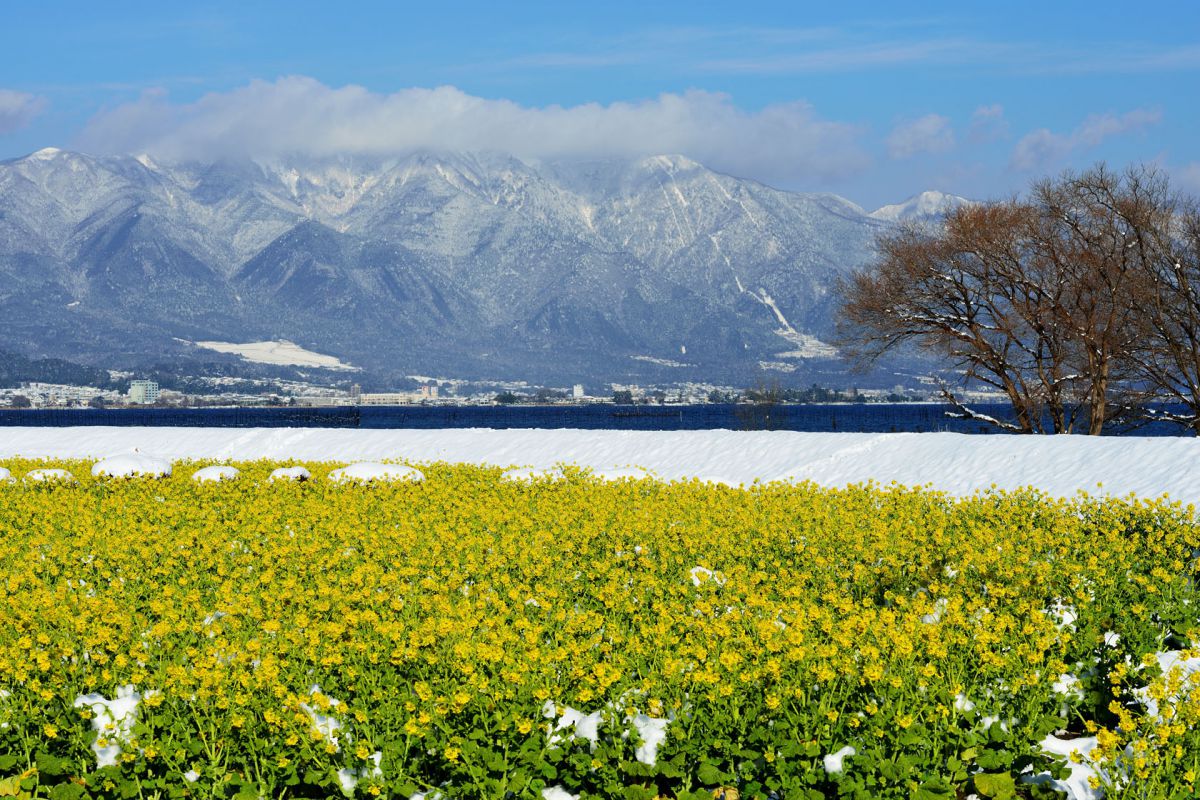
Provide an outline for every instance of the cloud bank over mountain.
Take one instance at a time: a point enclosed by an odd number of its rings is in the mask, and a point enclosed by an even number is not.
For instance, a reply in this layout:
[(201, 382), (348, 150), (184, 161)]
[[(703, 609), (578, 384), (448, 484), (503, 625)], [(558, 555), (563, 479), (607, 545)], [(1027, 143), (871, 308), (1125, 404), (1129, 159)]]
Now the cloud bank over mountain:
[(100, 153), (144, 153), (170, 160), (234, 157), (324, 156), (336, 154), (400, 155), (423, 150), (508, 152), (527, 159), (626, 158), (662, 153), (681, 153), (720, 170), (765, 181), (827, 180), (863, 171), (870, 161), (860, 142), (863, 131), (859, 126), (820, 118), (806, 102), (777, 103), (754, 111), (738, 108), (727, 94), (696, 90), (636, 102), (530, 107), (508, 100), (472, 96), (452, 86), (406, 89), (386, 95), (357, 86), (331, 87), (309, 77), (293, 76), (271, 81), (256, 80), (232, 91), (208, 94), (192, 103), (178, 104), (159, 91), (94, 116), (75, 144), (83, 150)]
[(17, 130), (25, 126), (45, 109), (46, 105), (44, 98), (27, 93), (0, 88), (0, 135)]

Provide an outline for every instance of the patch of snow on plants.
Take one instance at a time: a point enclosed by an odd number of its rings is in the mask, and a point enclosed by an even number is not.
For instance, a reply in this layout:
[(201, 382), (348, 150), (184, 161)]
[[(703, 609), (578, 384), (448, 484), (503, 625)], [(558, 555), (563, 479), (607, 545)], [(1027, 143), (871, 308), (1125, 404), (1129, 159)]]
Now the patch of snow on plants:
[(654, 717), (639, 713), (630, 719), (631, 724), (637, 731), (642, 743), (635, 748), (635, 757), (637, 761), (652, 766), (656, 765), (658, 748), (666, 738), (666, 731), (669, 723), (669, 719)]
[[(331, 714), (324, 713), (323, 709), (307, 703), (301, 703), (300, 707), (309, 717), (316, 732), (326, 741), (334, 745), (334, 747), (340, 749), (337, 731), (342, 728), (342, 722)], [(335, 709), (340, 706), (341, 702), (324, 694), (318, 685), (314, 684), (309, 690), (310, 699), (315, 701), (318, 696), (324, 697), (328, 704), (329, 709)]]
[(334, 470), (329, 475), (329, 479), (335, 483), (352, 482), (366, 483), (371, 482), (388, 482), (407, 481), (418, 482), (424, 480), (424, 474), (419, 470), (405, 465), (370, 462), (361, 462)]
[(1102, 790), (1092, 788), (1090, 779), (1099, 777), (1097, 771), (1087, 763), (1090, 755), (1097, 745), (1097, 737), (1082, 737), (1074, 739), (1061, 739), (1049, 734), (1041, 743), (1041, 748), (1044, 753), (1065, 758), (1069, 773), (1065, 779), (1055, 779), (1047, 772), (1022, 776), (1020, 782), (1035, 785), (1049, 785), (1052, 789), (1066, 793), (1066, 800), (1100, 800), (1104, 796)]
[(699, 587), (704, 583), (711, 580), (719, 586), (723, 586), (726, 580), (722, 573), (714, 571), (702, 566), (696, 566), (689, 570), (689, 575), (694, 586)]
[(208, 466), (200, 469), (193, 473), (192, 480), (202, 483), (211, 482), (220, 482), (235, 479), (241, 472), (232, 466)]
[(295, 481), (306, 481), (311, 479), (311, 473), (306, 468), (299, 466), (289, 467), (278, 468), (272, 471), (268, 478), (268, 482), (282, 481), (286, 480)]
[(1053, 616), (1056, 620), (1059, 628), (1075, 631), (1076, 629), (1075, 623), (1078, 618), (1077, 610), (1071, 605), (1064, 603), (1061, 599), (1056, 598), (1047, 613)]
[[(1168, 680), (1175, 671), (1178, 675), (1179, 680), (1173, 688), (1178, 687), (1181, 693), (1186, 694), (1198, 687), (1197, 673), (1200, 673), (1200, 650), (1157, 651), (1153, 656), (1162, 672), (1163, 680)], [(1160, 713), (1159, 702), (1151, 696), (1148, 686), (1133, 690), (1133, 694), (1145, 707), (1149, 716), (1157, 718)], [(1181, 699), (1177, 693), (1167, 699), (1174, 703)]]
[(13, 480), (11, 476), (11, 472), (7, 468), (0, 467), (0, 483), (9, 482)]
[(1073, 698), (1080, 699), (1084, 696), (1080, 680), (1075, 676), (1069, 673), (1063, 673), (1055, 682), (1051, 688), (1054, 693)]
[[(72, 707), (90, 710), (93, 730), (98, 734), (91, 748), (96, 755), (98, 768), (116, 765), (121, 751), (120, 745), (129, 741), (137, 716), (137, 708), (143, 697), (132, 684), (117, 688), (116, 696), (112, 699), (105, 698), (102, 694), (94, 693), (77, 696)], [(147, 692), (145, 696), (151, 696), (153, 692)]]
[(359, 781), (370, 778), (383, 778), (381, 767), (382, 751), (376, 751), (368, 759), (374, 763), (370, 766), (365, 766), (357, 770), (342, 768), (337, 773), (339, 783), (344, 793), (352, 795)]
[(115, 456), (98, 461), (91, 469), (91, 474), (95, 477), (125, 478), (140, 477), (152, 477), (157, 478), (169, 476), (173, 470), (170, 461), (141, 453), (134, 453)]
[(556, 785), (543, 788), (541, 793), (543, 800), (578, 800), (580, 796), (571, 793), (561, 786)]
[(53, 483), (57, 482), (68, 483), (76, 483), (74, 476), (68, 471), (63, 469), (47, 468), (33, 470), (26, 474), (25, 479), (28, 482), (38, 482)]
[(602, 711), (596, 711), (588, 715), (568, 706), (560, 712), (553, 701), (547, 701), (543, 706), (543, 716), (552, 721), (548, 729), (548, 742), (552, 747), (563, 741), (578, 738), (587, 740), (593, 750), (598, 745), (599, 729), (602, 718)]
[(851, 746), (844, 746), (835, 752), (824, 756), (823, 761), (825, 771), (830, 774), (842, 773), (844, 766), (844, 758), (856, 755), (856, 749)]

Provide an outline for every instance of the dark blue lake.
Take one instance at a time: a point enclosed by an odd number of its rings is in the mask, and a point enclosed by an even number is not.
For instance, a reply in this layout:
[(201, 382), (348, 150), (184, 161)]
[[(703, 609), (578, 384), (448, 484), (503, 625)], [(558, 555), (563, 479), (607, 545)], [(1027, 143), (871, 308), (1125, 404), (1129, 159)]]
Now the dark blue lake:
[[(371, 406), (327, 408), (184, 408), (0, 410), (0, 426), (175, 426), (198, 427), (319, 427), (385, 429), (408, 428), (563, 428), (653, 430), (690, 430), (713, 429), (752, 430), (771, 429), (816, 432), (928, 432), (945, 431), (973, 434), (1003, 433), (994, 427), (947, 416), (948, 405), (867, 403), (755, 406), (724, 404), (627, 406), (607, 404), (535, 406), (523, 405), (499, 406)], [(1114, 428), (1107, 433), (1152, 436), (1190, 435), (1187, 431), (1169, 423), (1153, 423), (1133, 430)], [(1008, 405), (978, 405), (978, 410), (1004, 420), (1010, 416)]]

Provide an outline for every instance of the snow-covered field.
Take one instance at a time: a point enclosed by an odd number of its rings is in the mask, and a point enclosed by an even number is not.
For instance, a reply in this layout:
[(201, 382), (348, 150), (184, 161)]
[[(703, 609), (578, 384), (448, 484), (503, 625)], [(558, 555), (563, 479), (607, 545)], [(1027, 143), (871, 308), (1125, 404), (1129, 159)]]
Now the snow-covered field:
[(710, 431), (626, 431), (494, 429), (384, 430), (285, 428), (243, 429), (219, 428), (107, 427), (47, 428), (0, 428), (0, 457), (99, 458), (138, 451), (166, 459), (363, 461), (368, 460), (443, 461), (546, 468), (564, 462), (603, 471), (635, 464), (664, 479), (696, 478), (733, 485), (772, 480), (811, 480), (830, 487), (868, 481), (922, 485), (961, 495), (992, 487), (1004, 489), (1032, 486), (1056, 496), (1070, 496), (1082, 490), (1092, 494), (1168, 496), (1187, 502), (1200, 500), (1200, 439), (1066, 436), (973, 436), (950, 433), (908, 433), (888, 434)]
[(254, 342), (241, 344), (213, 341), (199, 341), (192, 343), (197, 346), (223, 353), (236, 354), (248, 361), (267, 364), (319, 367), (336, 370), (355, 371), (356, 367), (342, 362), (336, 357), (309, 351), (287, 340)]

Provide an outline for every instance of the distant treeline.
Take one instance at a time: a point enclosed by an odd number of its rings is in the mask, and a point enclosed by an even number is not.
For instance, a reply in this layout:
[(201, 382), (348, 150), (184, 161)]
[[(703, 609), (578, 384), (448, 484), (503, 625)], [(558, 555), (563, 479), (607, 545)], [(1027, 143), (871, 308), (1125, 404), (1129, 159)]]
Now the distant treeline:
[(33, 359), (8, 351), (0, 350), (0, 388), (15, 388), (24, 383), (34, 382), (86, 386), (124, 391), (128, 388), (128, 380), (113, 380), (107, 370), (78, 364), (57, 358)]

